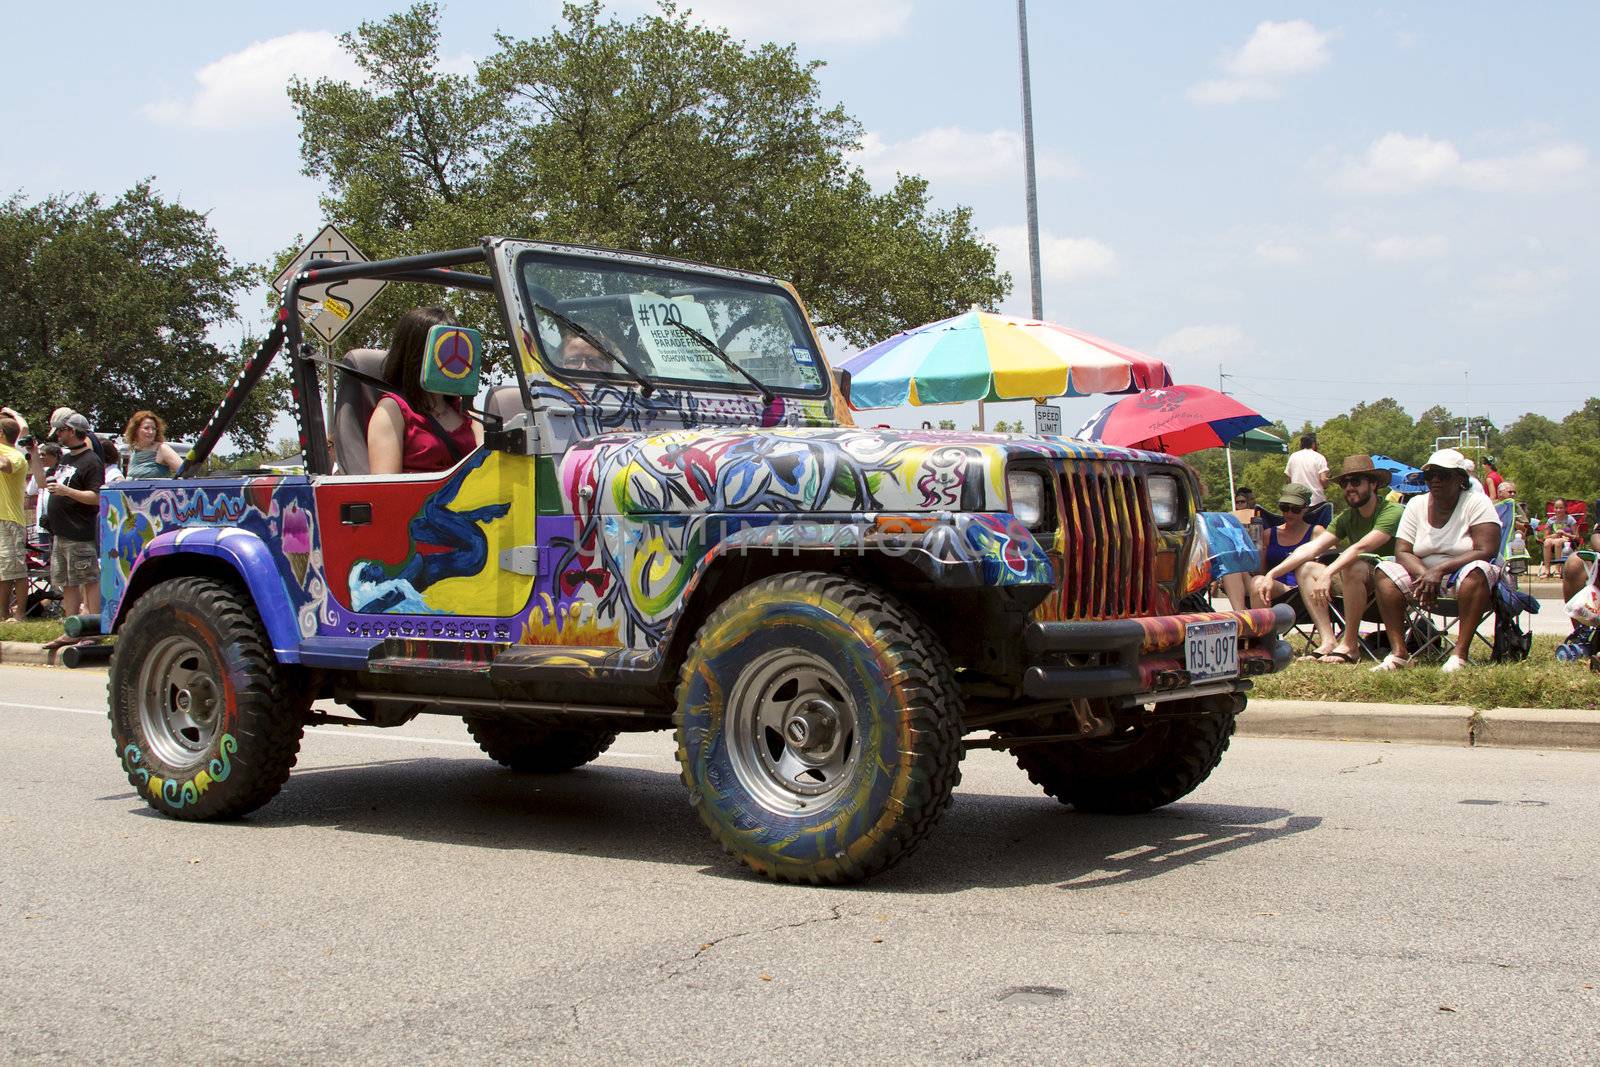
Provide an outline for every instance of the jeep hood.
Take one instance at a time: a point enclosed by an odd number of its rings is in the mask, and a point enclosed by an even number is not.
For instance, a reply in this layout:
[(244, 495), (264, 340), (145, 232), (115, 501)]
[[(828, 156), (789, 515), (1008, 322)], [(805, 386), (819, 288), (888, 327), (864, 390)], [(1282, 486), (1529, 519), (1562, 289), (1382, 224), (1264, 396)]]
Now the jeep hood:
[(563, 495), (577, 514), (629, 514), (777, 512), (796, 513), (929, 512), (993, 512), (1006, 510), (1005, 470), (1008, 460), (1031, 456), (1046, 460), (1172, 462), (1168, 456), (1058, 437), (972, 432), (869, 429), (854, 427), (758, 428), (694, 428), (657, 434), (619, 433), (588, 438), (568, 450), (559, 469)]

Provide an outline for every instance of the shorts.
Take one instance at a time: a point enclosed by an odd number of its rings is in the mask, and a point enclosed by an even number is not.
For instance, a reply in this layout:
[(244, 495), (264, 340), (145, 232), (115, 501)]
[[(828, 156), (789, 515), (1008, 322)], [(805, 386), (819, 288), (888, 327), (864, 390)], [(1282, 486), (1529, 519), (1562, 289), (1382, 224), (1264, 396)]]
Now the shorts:
[(69, 540), (58, 536), (51, 546), (51, 582), (58, 588), (98, 583), (99, 575), (99, 560), (95, 542)]
[(20, 523), (0, 520), (0, 582), (9, 582), (27, 578), (27, 565), (25, 529)]
[[(1469, 563), (1457, 570), (1446, 575), (1439, 592), (1443, 596), (1453, 595), (1462, 579), (1480, 569), (1491, 589), (1497, 582), (1501, 569), (1496, 565), (1479, 560)], [(1409, 599), (1415, 599), (1413, 592), (1414, 580), (1404, 567), (1392, 559), (1386, 559), (1376, 564), (1376, 569), (1391, 578), (1402, 593)]]

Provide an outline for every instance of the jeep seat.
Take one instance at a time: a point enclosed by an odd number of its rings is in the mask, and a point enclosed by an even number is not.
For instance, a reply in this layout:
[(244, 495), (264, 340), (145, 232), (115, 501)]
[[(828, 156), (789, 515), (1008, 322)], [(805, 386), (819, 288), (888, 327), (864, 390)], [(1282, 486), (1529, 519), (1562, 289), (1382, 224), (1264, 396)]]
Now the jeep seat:
[[(376, 404), (382, 394), (377, 388), (351, 375), (340, 373), (335, 388), (335, 407), (332, 431), (337, 473), (349, 475), (364, 475), (370, 473), (367, 445), (367, 427)], [(345, 354), (341, 362), (360, 372), (380, 378), (387, 349), (354, 349)]]

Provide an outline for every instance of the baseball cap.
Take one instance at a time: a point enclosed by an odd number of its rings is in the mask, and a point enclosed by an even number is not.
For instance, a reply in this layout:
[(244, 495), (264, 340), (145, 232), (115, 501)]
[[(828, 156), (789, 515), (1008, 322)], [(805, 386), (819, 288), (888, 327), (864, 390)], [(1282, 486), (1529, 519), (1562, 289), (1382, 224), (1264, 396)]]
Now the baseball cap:
[(1298, 506), (1302, 508), (1309, 507), (1312, 494), (1311, 488), (1297, 483), (1288, 483), (1281, 492), (1277, 502), (1281, 505), (1286, 504)]
[(53, 421), (51, 429), (52, 434), (65, 427), (73, 429), (81, 435), (87, 435), (91, 430), (89, 422), (82, 414), (70, 410)]

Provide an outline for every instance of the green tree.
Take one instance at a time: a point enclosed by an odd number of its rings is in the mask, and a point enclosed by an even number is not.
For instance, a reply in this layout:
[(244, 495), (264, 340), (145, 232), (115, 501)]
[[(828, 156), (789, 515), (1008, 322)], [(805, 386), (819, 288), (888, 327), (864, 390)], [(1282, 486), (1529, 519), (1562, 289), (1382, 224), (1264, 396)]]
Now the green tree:
[[(603, 17), (599, 3), (564, 6), (561, 24), (545, 35), (521, 40), (503, 35), (472, 76), (441, 72), (437, 5), (422, 2), (379, 22), (365, 22), (341, 39), (368, 79), (363, 87), (327, 80), (293, 82), (288, 93), (300, 117), (304, 172), (325, 182), (324, 209), (369, 255), (386, 256), (468, 245), (490, 233), (624, 248), (768, 272), (795, 283), (819, 327), (857, 347), (974, 305), (992, 307), (1010, 290), (1010, 277), (996, 270), (994, 249), (973, 229), (969, 208), (935, 209), (923, 179), (902, 175), (891, 190), (877, 195), (848, 157), (860, 142), (860, 125), (840, 107), (822, 101), (814, 61), (801, 61), (793, 46), (749, 45), (693, 22), (669, 0), (629, 23)], [(419, 294), (396, 288), (381, 303), (352, 344), (381, 337), (384, 325)]]
[[(234, 301), (250, 274), (227, 257), (204, 215), (160, 198), (146, 180), (107, 205), (96, 195), (51, 197), (33, 204), (16, 196), (0, 205), (0, 292), (0, 397), (34, 421), (36, 432), (48, 432), (44, 422), (53, 408), (67, 405), (85, 414), (101, 433), (119, 430), (133, 411), (147, 407), (163, 415), (174, 438), (196, 434), (218, 404), (244, 358), (214, 341), (215, 328), (235, 318)], [(264, 381), (231, 430), (235, 440), (247, 446), (265, 441), (275, 412), (285, 406), (282, 376)]]

